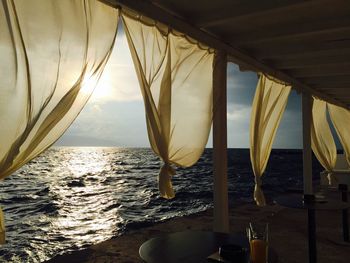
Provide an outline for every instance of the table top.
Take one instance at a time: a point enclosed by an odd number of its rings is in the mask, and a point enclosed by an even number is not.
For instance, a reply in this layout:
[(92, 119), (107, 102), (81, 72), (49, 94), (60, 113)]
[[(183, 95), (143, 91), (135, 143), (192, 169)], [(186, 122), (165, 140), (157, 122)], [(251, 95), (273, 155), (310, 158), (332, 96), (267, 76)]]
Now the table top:
[[(226, 244), (236, 244), (249, 249), (249, 242), (246, 236), (242, 234), (228, 234), (211, 232), (195, 231), (185, 231), (183, 232), (179, 232), (163, 235), (149, 240), (142, 244), (139, 250), (140, 257), (147, 263), (160, 263), (158, 262), (177, 263), (208, 263), (207, 257), (212, 254), (218, 251), (219, 247)], [(277, 256), (275, 252), (269, 250), (269, 262), (277, 262)]]
[(344, 202), (340, 200), (333, 199), (327, 198), (316, 198), (314, 202), (304, 202), (303, 197), (303, 195), (298, 195), (294, 194), (296, 195), (289, 195), (283, 196), (276, 198), (274, 202), (282, 206), (288, 207), (291, 208), (304, 209), (325, 210), (340, 210), (350, 208), (350, 202)]

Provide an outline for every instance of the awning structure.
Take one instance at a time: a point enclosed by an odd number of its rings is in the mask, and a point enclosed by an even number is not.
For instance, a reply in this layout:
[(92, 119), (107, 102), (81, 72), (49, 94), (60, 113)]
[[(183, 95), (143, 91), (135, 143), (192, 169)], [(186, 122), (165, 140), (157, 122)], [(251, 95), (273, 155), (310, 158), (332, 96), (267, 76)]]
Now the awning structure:
[(229, 60), (240, 65), (242, 70), (251, 70), (265, 73), (292, 85), (294, 89), (301, 91), (308, 91), (316, 96), (334, 104), (350, 108), (350, 94), (349, 90), (350, 78), (350, 2), (345, 0), (321, 0), (315, 1), (293, 0), (269, 1), (243, 1), (221, 0), (215, 1), (207, 0), (199, 1), (177, 0), (103, 0), (115, 6), (120, 5), (134, 10), (161, 22), (202, 42), (213, 48), (226, 51)]
[[(121, 7), (125, 10), (130, 9), (140, 14), (160, 22), (199, 41), (220, 52), (226, 59), (239, 65), (241, 70), (248, 70), (263, 73), (296, 90), (302, 94), (303, 132), (303, 154), (304, 194), (312, 194), (311, 140), (312, 114), (313, 97), (347, 109), (350, 108), (350, 33), (350, 2), (345, 0), (327, 0), (311, 1), (293, 0), (271, 1), (243, 1), (221, 0), (216, 1), (160, 0), (149, 1), (139, 0), (102, 0), (115, 7)], [(227, 230), (228, 224), (226, 217), (227, 195), (225, 191), (227, 179), (226, 170), (221, 166), (226, 166), (225, 154), (227, 129), (224, 124), (226, 111), (223, 105), (214, 115), (213, 121), (214, 163), (214, 229), (221, 231)], [(216, 92), (214, 90), (226, 89), (226, 83), (214, 80), (220, 73), (215, 74), (215, 67), (213, 76), (214, 101), (216, 96), (220, 97), (222, 102), (226, 97), (226, 91)], [(256, 186), (260, 181), (256, 175)], [(221, 71), (225, 70), (225, 66), (221, 65)], [(216, 83), (222, 87), (215, 87)], [(279, 126), (277, 121), (274, 125)]]

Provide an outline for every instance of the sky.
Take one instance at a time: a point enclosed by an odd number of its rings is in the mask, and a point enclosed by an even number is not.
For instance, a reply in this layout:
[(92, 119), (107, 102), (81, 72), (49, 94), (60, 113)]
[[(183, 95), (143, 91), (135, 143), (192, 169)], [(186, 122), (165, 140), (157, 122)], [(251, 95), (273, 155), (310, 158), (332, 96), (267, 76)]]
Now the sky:
[[(131, 147), (149, 147), (143, 102), (138, 82), (125, 36), (122, 30), (119, 30), (116, 45), (102, 77), (92, 96), (80, 114), (63, 136), (56, 142), (56, 146), (108, 146)], [(257, 82), (257, 74), (252, 72), (241, 72), (236, 64), (228, 63), (227, 117), (228, 135), (228, 148), (249, 148), (249, 127), (251, 107)], [(293, 90), (289, 97), (288, 104), (277, 132), (273, 148), (302, 148), (301, 104), (301, 96)], [(210, 134), (207, 147), (212, 147), (212, 137)]]

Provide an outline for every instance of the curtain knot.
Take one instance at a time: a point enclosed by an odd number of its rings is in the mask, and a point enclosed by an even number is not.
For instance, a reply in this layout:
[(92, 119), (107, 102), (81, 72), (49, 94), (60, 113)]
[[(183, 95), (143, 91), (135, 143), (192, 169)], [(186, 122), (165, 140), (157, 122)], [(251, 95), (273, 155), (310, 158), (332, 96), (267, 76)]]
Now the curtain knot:
[(171, 180), (173, 175), (175, 175), (176, 174), (175, 169), (171, 166), (169, 162), (165, 162), (161, 168), (160, 171), (158, 179), (159, 183), (159, 189), (161, 197), (168, 199), (171, 199), (175, 197), (175, 195)]
[(259, 186), (260, 188), (262, 184), (262, 181), (260, 177), (261, 176), (255, 176), (255, 184)]
[(328, 172), (327, 178), (330, 186), (334, 186), (338, 183), (338, 179), (337, 178), (333, 172)]
[(265, 206), (266, 204), (266, 202), (262, 189), (261, 190), (262, 181), (260, 177), (261, 176), (255, 176), (255, 182), (254, 195), (254, 199), (257, 205), (260, 206)]

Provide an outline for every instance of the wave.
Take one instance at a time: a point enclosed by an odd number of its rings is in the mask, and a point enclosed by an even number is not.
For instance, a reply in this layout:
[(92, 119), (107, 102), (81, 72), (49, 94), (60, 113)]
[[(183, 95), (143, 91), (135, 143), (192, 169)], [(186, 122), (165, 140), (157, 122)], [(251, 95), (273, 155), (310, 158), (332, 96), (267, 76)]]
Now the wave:
[[(213, 207), (213, 192), (212, 149), (207, 149), (196, 165), (190, 168), (177, 168), (173, 180), (176, 196), (173, 200), (166, 200), (159, 197), (157, 180), (161, 163), (150, 149), (90, 148), (52, 148), (3, 181), (0, 191), (0, 204), (5, 212), (7, 229), (7, 242), (0, 252), (0, 261), (13, 262), (41, 262), (54, 256), (94, 244), (121, 234), (126, 231), (142, 228), (172, 217), (191, 214)], [(299, 150), (274, 150), (272, 154), (263, 179), (263, 187), (268, 199), (272, 198), (289, 188), (299, 188), (302, 184), (302, 156)], [(254, 182), (249, 157), (249, 150), (241, 149), (233, 149), (228, 151), (228, 175), (229, 199), (235, 206), (241, 202), (252, 201)], [(315, 161), (314, 166), (315, 175), (321, 170)]]

